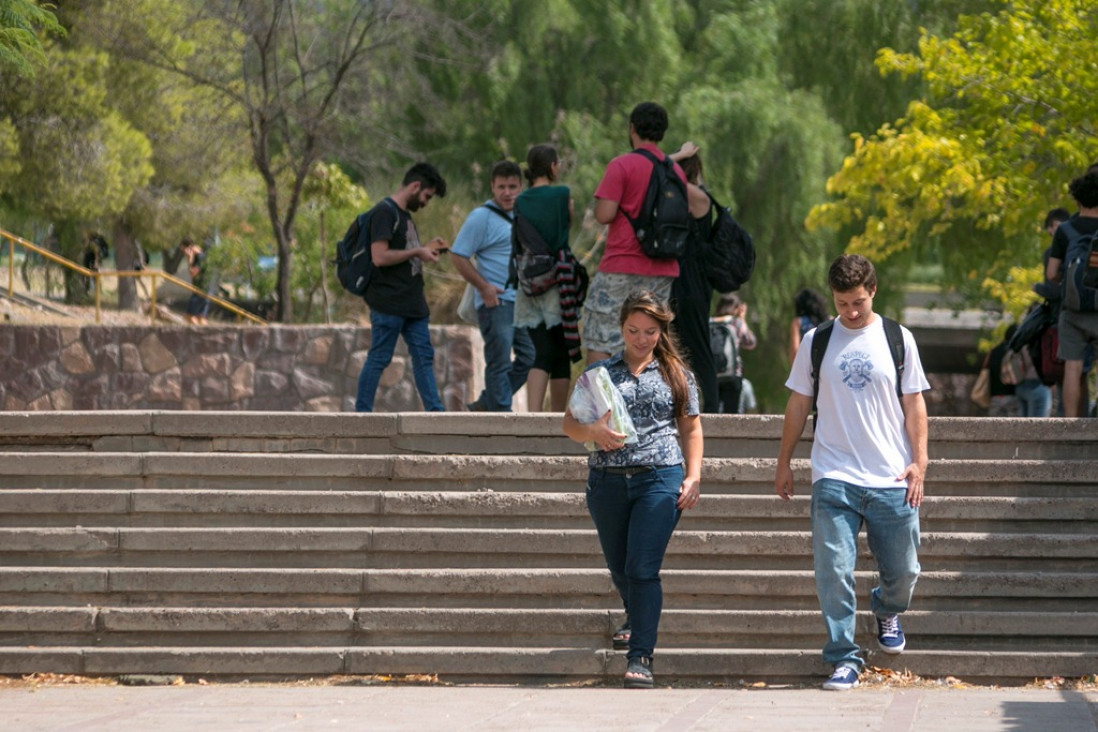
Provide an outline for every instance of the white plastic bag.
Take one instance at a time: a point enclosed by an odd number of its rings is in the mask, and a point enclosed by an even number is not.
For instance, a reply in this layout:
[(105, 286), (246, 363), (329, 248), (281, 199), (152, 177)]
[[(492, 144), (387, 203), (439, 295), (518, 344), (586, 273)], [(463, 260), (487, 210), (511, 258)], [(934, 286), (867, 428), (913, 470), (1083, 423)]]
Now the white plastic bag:
[[(583, 372), (578, 378), (568, 404), (571, 414), (582, 424), (590, 424), (599, 420), (609, 411), (611, 415), (609, 424), (612, 429), (626, 435), (624, 444), (636, 444), (638, 439), (635, 427), (621, 394), (614, 385), (605, 367), (600, 366)], [(593, 441), (587, 441), (584, 446), (591, 452), (598, 449)]]
[(461, 320), (474, 325), (478, 325), (478, 318), (474, 298), (475, 288), (470, 284), (466, 284), (462, 297), (457, 308), (457, 314)]

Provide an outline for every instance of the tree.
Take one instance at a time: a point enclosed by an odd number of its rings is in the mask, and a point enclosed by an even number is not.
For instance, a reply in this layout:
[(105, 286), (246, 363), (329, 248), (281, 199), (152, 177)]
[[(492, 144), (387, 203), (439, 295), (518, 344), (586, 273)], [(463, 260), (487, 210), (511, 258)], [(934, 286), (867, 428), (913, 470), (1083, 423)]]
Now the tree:
[(64, 34), (64, 29), (59, 23), (55, 15), (35, 0), (0, 0), (0, 70), (9, 70), (20, 76), (31, 77), (35, 76), (35, 66), (45, 64), (46, 56), (40, 37), (40, 32), (59, 36)]
[(414, 31), (425, 32), (433, 26), (413, 2), (344, 2), (340, 0), (195, 0), (166, 6), (159, 26), (130, 47), (133, 54), (145, 62), (180, 75), (199, 86), (217, 91), (245, 120), (251, 161), (263, 184), (264, 204), (278, 251), (278, 319), (287, 323), (293, 318), (291, 255), (295, 242), (294, 227), (307, 177), (319, 161), (336, 158), (347, 151), (346, 120), (369, 120), (375, 78), (388, 61), (396, 70), (401, 57), (385, 53)]
[[(893, 125), (884, 125), (871, 137), (854, 136), (855, 149), (827, 185), (835, 200), (815, 207), (808, 220), (809, 227), (851, 231), (850, 249), (880, 261), (911, 251), (915, 257), (940, 257), (946, 285), (973, 292), (986, 281), (1019, 279), (1025, 288), (1035, 277), (1010, 273), (1020, 263), (1032, 271), (1040, 267), (1039, 227), (1048, 208), (1067, 204), (1066, 183), (1098, 158), (1093, 101), (1098, 93), (1098, 79), (1090, 59), (1098, 58), (1098, 15), (1088, 0), (1016, 0), (998, 12), (960, 17), (956, 32), (946, 38), (924, 33), (917, 53), (905, 54), (883, 49), (877, 57), (882, 71), (903, 76), (920, 75), (927, 93), (910, 104), (904, 117)], [(1025, 299), (1002, 292), (1018, 308)]]

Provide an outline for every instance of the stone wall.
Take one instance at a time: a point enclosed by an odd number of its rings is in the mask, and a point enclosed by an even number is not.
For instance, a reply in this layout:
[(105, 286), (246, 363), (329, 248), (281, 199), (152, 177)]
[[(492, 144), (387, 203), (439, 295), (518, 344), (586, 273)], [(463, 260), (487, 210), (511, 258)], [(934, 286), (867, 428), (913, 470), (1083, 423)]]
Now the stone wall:
[[(84, 326), (80, 327), (1, 325), (0, 330), (0, 403), (5, 411), (143, 409), (289, 411), (353, 411), (358, 378), (370, 344), (370, 327), (340, 326)], [(457, 411), (478, 395), (483, 383), (483, 343), (478, 328), (462, 325), (431, 327), (436, 379), (447, 410)], [(379, 387), (374, 408), (379, 412), (418, 411), (423, 409), (414, 385), (408, 352), (401, 340)]]

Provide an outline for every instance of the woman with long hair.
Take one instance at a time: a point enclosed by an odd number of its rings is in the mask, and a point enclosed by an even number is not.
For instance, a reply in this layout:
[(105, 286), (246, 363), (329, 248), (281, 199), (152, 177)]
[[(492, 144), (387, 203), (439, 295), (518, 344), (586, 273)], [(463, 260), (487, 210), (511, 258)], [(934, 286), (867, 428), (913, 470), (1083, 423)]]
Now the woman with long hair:
[(625, 688), (651, 688), (653, 684), (652, 660), (662, 606), (660, 572), (665, 551), (682, 511), (698, 506), (703, 446), (697, 385), (678, 350), (670, 327), (674, 316), (668, 304), (649, 290), (630, 293), (619, 311), (624, 345), (623, 351), (588, 368), (604, 367), (623, 400), (636, 431), (637, 441), (626, 445), (626, 435), (610, 427), (610, 412), (591, 424), (582, 424), (566, 409), (563, 424), (564, 433), (576, 442), (593, 442), (597, 449), (590, 453), (586, 500), (611, 577), (624, 605), (627, 620), (612, 639), (615, 648), (628, 648)]
[(790, 363), (794, 359), (803, 337), (808, 331), (822, 323), (832, 319), (830, 314), (828, 301), (817, 291), (811, 288), (806, 287), (799, 290), (794, 297), (794, 305), (795, 313), (790, 325)]

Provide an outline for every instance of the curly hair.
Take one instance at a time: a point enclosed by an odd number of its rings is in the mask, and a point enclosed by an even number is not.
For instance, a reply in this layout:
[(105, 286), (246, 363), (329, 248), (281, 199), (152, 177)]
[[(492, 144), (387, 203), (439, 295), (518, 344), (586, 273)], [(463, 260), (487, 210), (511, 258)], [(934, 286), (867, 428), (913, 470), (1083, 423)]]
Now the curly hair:
[(808, 317), (814, 326), (829, 319), (829, 306), (823, 295), (811, 288), (805, 287), (798, 291), (794, 298), (795, 315)]
[(877, 280), (874, 265), (863, 256), (854, 254), (844, 254), (835, 259), (829, 268), (828, 281), (830, 288), (835, 292), (849, 292), (863, 285), (870, 292), (875, 291), (877, 287)]
[(662, 140), (669, 125), (668, 112), (660, 105), (653, 102), (643, 102), (635, 106), (630, 115), (630, 122), (634, 130), (641, 139), (652, 142), (658, 142)]
[(1091, 208), (1098, 207), (1098, 165), (1090, 167), (1084, 174), (1072, 180), (1069, 185), (1069, 190), (1072, 196), (1079, 205), (1084, 208)]

